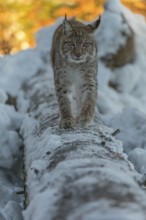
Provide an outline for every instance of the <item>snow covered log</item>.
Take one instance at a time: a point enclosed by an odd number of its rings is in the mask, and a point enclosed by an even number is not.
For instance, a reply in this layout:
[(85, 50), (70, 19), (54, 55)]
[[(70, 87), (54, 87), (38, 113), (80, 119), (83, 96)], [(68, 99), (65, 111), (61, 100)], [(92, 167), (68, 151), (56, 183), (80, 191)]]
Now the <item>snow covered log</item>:
[(24, 85), (17, 102), (19, 110), (28, 112), (28, 115), (24, 121), (21, 131), (24, 138), (25, 152), (25, 161), (27, 177), (28, 206), (24, 213), (24, 220), (94, 220), (100, 219), (105, 220), (146, 220), (146, 195), (139, 185), (136, 180), (136, 172), (124, 153), (121, 141), (116, 140), (113, 134), (113, 130), (107, 127), (97, 118), (93, 127), (87, 129), (77, 128), (69, 130), (61, 130), (58, 126), (58, 106), (55, 95), (52, 70), (49, 67), (34, 76)]
[[(42, 28), (37, 35), (37, 47), (11, 55), (0, 58), (0, 73), (1, 77), (0, 84), (0, 138), (0, 164), (0, 220), (18, 220), (23, 219), (21, 211), (23, 207), (23, 190), (23, 177), (20, 182), (23, 160), (22, 149), (23, 143), (25, 147), (25, 165), (27, 176), (27, 196), (28, 204), (23, 216), (25, 220), (64, 220), (68, 219), (111, 220), (146, 220), (146, 197), (144, 189), (137, 182), (137, 173), (127, 158), (134, 164), (135, 168), (143, 178), (146, 183), (146, 141), (145, 137), (146, 131), (146, 76), (145, 72), (146, 66), (145, 58), (146, 50), (146, 27), (144, 18), (131, 12), (116, 0), (109, 0), (105, 7), (99, 32), (97, 32), (96, 38), (98, 45), (99, 66), (98, 75), (99, 87), (97, 104), (103, 123), (98, 117), (93, 127), (89, 129), (59, 130), (58, 125), (58, 106), (55, 95), (52, 70), (48, 61), (52, 35), (62, 19), (52, 26)], [(110, 53), (117, 54), (121, 45), (125, 45), (127, 37), (121, 33), (126, 30), (134, 40), (134, 59), (123, 63), (114, 68), (107, 68), (101, 57), (109, 58)], [(7, 94), (17, 99), (17, 111), (13, 106), (9, 106)], [(120, 128), (120, 132), (117, 136), (122, 142), (116, 140), (114, 131)], [(116, 85), (115, 89), (109, 85), (109, 81)], [(107, 128), (104, 124), (114, 129)], [(131, 26), (132, 31), (128, 32)]]

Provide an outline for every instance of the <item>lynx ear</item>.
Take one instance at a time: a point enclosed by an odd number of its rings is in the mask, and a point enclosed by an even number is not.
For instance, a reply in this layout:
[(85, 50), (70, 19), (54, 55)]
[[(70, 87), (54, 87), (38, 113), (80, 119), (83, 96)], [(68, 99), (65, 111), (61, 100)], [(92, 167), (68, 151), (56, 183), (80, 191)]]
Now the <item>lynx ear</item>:
[(73, 28), (70, 23), (67, 19), (67, 17), (65, 13), (65, 17), (63, 21), (64, 34), (66, 34), (66, 35), (72, 31), (73, 31)]
[(86, 26), (88, 27), (90, 32), (92, 33), (93, 32), (97, 29), (99, 25), (101, 20), (101, 16), (99, 14), (99, 16), (98, 20), (97, 20), (92, 23)]

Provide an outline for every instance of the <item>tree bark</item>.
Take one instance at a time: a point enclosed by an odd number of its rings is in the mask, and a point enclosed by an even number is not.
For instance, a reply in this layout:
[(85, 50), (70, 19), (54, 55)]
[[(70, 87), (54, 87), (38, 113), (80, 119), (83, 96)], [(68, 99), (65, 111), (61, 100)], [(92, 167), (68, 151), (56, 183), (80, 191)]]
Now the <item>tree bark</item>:
[(58, 124), (58, 106), (55, 94), (53, 78), (51, 74), (53, 70), (49, 69), (38, 73), (31, 80), (24, 85), (17, 101), (17, 106), (19, 110), (28, 112), (28, 116), (24, 121), (21, 131), (24, 138), (25, 150), (25, 165), (27, 176), (27, 184), (28, 206), (24, 213), (24, 220), (118, 220), (146, 220), (146, 196), (144, 191), (136, 181), (137, 174), (133, 166), (128, 160), (126, 154), (123, 153), (122, 143), (115, 139), (112, 129), (105, 126), (97, 116), (94, 126), (87, 129), (79, 128), (71, 129), (67, 130), (59, 129)]

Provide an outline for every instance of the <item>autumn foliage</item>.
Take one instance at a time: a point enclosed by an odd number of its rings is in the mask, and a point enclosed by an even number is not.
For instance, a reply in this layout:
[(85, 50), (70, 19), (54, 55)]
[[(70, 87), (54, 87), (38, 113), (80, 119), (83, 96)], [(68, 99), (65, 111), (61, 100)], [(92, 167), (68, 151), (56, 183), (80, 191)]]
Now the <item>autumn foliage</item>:
[[(100, 12), (102, 13), (105, 0), (90, 0), (88, 1), (82, 0), (25, 0), (5, 0), (0, 2), (0, 54), (7, 54), (15, 52), (19, 50), (34, 46), (35, 44), (34, 38), (34, 34), (37, 30), (43, 26), (52, 24), (58, 17), (63, 16), (66, 12), (68, 16), (75, 16), (79, 19), (88, 21), (96, 18)], [(134, 1), (136, 0), (121, 0), (125, 5), (130, 8), (135, 12), (142, 13), (140, 14), (146, 15), (146, 1), (144, 0)]]

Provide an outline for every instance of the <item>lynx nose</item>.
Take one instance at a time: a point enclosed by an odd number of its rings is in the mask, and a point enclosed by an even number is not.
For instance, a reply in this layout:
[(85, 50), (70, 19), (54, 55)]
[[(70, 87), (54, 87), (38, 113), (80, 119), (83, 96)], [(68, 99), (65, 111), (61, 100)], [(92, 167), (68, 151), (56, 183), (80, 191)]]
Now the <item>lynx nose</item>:
[(76, 51), (75, 55), (78, 59), (79, 58), (81, 57), (81, 53), (77, 52)]

